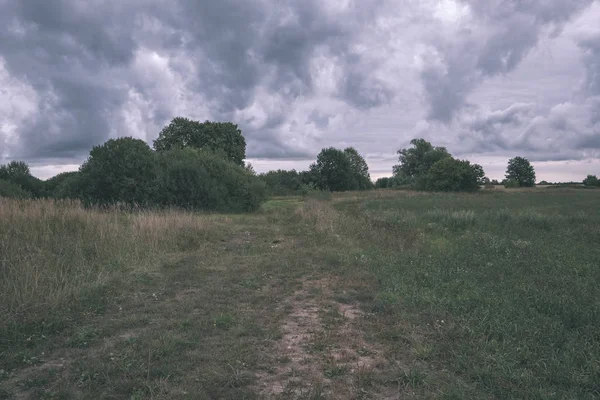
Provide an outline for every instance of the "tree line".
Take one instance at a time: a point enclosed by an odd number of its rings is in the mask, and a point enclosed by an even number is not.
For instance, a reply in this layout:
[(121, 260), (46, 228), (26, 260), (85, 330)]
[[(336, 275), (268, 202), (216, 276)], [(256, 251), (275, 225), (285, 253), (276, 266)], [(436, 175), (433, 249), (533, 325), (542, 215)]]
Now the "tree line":
[[(445, 147), (437, 147), (422, 138), (413, 139), (409, 147), (398, 150), (398, 164), (393, 167), (391, 177), (379, 178), (374, 184), (371, 180), (368, 166), (363, 156), (353, 147), (338, 149), (333, 147), (323, 148), (307, 171), (277, 170), (257, 175), (249, 164), (245, 164), (246, 141), (238, 126), (230, 122), (201, 122), (176, 116), (159, 134), (152, 147), (142, 140), (129, 137), (113, 139), (94, 147), (78, 171), (62, 173), (45, 181), (32, 176), (28, 165), (20, 160), (0, 166), (0, 196), (24, 198), (66, 198), (79, 199), (86, 205), (94, 206), (123, 205), (130, 207), (175, 207), (193, 210), (248, 211), (256, 209), (270, 195), (296, 195), (319, 191), (336, 191), (369, 190), (375, 188), (406, 188), (431, 191), (475, 191), (486, 185), (502, 184), (507, 187), (530, 187), (535, 185), (535, 169), (525, 157), (515, 157), (509, 160), (505, 179), (501, 182), (488, 179), (480, 165), (453, 157)], [(600, 182), (595, 175), (588, 175), (583, 184), (590, 187), (600, 186)]]

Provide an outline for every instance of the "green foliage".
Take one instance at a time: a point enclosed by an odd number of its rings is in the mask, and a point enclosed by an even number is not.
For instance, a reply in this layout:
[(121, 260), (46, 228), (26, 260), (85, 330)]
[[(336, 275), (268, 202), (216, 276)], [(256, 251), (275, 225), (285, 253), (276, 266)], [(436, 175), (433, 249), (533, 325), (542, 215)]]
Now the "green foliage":
[(518, 156), (509, 160), (506, 172), (506, 178), (510, 180), (515, 180), (520, 187), (534, 187), (536, 178), (535, 172), (533, 167), (527, 159), (522, 157)]
[(266, 184), (271, 195), (279, 196), (296, 194), (301, 192), (303, 183), (301, 175), (295, 170), (280, 170), (270, 171), (259, 176)]
[(485, 185), (489, 181), (480, 165), (455, 159), (451, 155), (444, 147), (435, 147), (424, 139), (414, 139), (410, 142), (413, 147), (398, 150), (400, 164), (394, 166), (393, 185), (412, 187), (423, 190), (442, 191), (471, 191), (478, 190), (481, 185)]
[(43, 182), (39, 179), (31, 175), (29, 166), (25, 162), (19, 161), (13, 161), (5, 165), (0, 166), (0, 179), (11, 183), (18, 186), (23, 190), (29, 193), (33, 197), (38, 198), (44, 196)]
[(393, 183), (393, 178), (387, 177), (383, 177), (378, 179), (377, 180), (375, 183), (375, 188), (388, 188), (392, 187)]
[(156, 190), (155, 185), (156, 174), (155, 167), (155, 154), (143, 140), (128, 137), (112, 139), (103, 144), (93, 148), (88, 159), (80, 168), (80, 183), (82, 191), (81, 195), (86, 204), (107, 205), (121, 203), (131, 206), (135, 205), (144, 206), (151, 203)]
[(493, 185), (501, 185), (501, 183), (496, 179), (492, 179), (490, 183)]
[(44, 190), (46, 194), (50, 197), (57, 198), (63, 198), (71, 196), (64, 196), (65, 192), (66, 181), (73, 177), (78, 175), (80, 173), (77, 171), (73, 171), (67, 172), (60, 173), (53, 177), (48, 179), (44, 183)]
[(317, 157), (316, 163), (311, 164), (309, 172), (305, 176), (321, 190), (336, 191), (361, 190), (370, 189), (372, 185), (369, 178), (368, 167), (365, 161), (356, 150), (352, 148), (348, 148), (343, 151), (332, 147), (322, 150)]
[(349, 159), (351, 167), (352, 175), (354, 181), (353, 186), (358, 190), (367, 190), (373, 188), (373, 184), (371, 181), (369, 172), (368, 165), (362, 156), (358, 152), (355, 148), (349, 147), (345, 149), (344, 148), (344, 152)]
[(597, 177), (596, 175), (589, 175), (583, 180), (583, 184), (586, 186), (600, 186), (600, 181)]
[(425, 178), (430, 168), (437, 162), (443, 159), (451, 157), (450, 153), (443, 147), (435, 147), (423, 138), (419, 139), (414, 139), (410, 142), (413, 147), (398, 150), (399, 158), (399, 164), (393, 167), (394, 176), (398, 185), (416, 184), (423, 187), (423, 182), (418, 182)]
[(0, 178), (0, 197), (15, 198), (27, 198), (31, 197), (31, 193), (28, 192), (18, 185)]
[(451, 157), (447, 157), (440, 160), (431, 166), (424, 181), (424, 189), (435, 191), (475, 191), (479, 189), (481, 180), (483, 176), (483, 171), (480, 165), (474, 164), (472, 165), (469, 161), (456, 159)]
[(222, 123), (206, 121), (202, 123), (185, 118), (180, 117), (176, 117), (160, 132), (159, 136), (154, 142), (154, 149), (159, 152), (166, 151), (177, 148), (192, 147), (190, 148), (209, 150), (214, 153), (222, 154), (225, 158), (239, 166), (244, 166), (244, 162), (246, 147), (245, 139), (237, 125), (229, 122)]
[(513, 179), (505, 179), (503, 182), (504, 187), (507, 188), (516, 188), (520, 187), (519, 183), (517, 180)]
[(233, 164), (210, 152), (189, 148), (169, 150), (158, 155), (158, 188), (156, 202), (161, 206), (182, 208), (190, 210), (209, 210), (229, 212), (251, 211), (257, 209), (266, 198), (266, 185), (262, 180), (243, 167)]

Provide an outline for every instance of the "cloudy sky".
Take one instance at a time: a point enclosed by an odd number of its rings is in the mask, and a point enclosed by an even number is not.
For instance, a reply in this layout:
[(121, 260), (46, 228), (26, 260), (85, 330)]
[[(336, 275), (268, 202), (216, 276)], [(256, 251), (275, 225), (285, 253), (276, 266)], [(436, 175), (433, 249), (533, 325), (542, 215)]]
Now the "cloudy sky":
[(35, 175), (43, 178), (78, 167), (93, 146), (115, 136), (134, 136), (151, 142), (175, 115), (202, 120), (234, 121), (246, 136), (248, 159), (258, 171), (280, 168), (305, 169), (321, 148), (354, 146), (366, 157), (373, 177), (390, 175), (399, 148), (406, 147), (413, 137), (422, 137), (448, 148), (454, 155), (481, 163), (490, 177), (501, 179), (509, 156), (526, 155), (536, 167), (539, 180), (581, 180), (587, 173), (600, 174), (600, 0), (98, 0), (0, 0), (0, 163), (16, 159), (29, 162)]

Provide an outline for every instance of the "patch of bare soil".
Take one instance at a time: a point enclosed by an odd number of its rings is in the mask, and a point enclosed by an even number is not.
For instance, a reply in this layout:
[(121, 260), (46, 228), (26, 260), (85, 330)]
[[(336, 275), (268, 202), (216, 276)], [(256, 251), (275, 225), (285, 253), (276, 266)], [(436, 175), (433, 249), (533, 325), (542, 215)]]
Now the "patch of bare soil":
[(288, 312), (281, 327), (282, 336), (275, 346), (274, 351), (276, 361), (270, 373), (261, 373), (258, 377), (258, 390), (262, 398), (272, 399), (279, 398), (309, 398), (352, 399), (369, 397), (370, 377), (386, 364), (382, 350), (366, 342), (359, 327), (359, 321), (365, 314), (354, 304), (343, 304), (334, 300), (332, 290), (335, 286), (335, 280), (331, 278), (323, 278), (316, 280), (303, 280), (299, 289), (279, 306)]

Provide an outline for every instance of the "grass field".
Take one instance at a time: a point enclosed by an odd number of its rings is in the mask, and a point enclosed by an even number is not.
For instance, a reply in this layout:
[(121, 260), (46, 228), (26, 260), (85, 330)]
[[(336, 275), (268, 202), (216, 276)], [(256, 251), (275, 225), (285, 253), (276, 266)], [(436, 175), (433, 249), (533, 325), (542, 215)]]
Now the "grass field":
[(474, 194), (427, 194), (403, 191), (380, 191), (339, 194), (319, 199), (279, 198), (268, 201), (260, 212), (244, 215), (192, 214), (172, 211), (125, 214), (115, 211), (85, 211), (76, 203), (0, 201), (0, 398), (229, 399), (390, 399), (402, 398), (479, 399), (599, 399), (600, 395), (600, 190), (534, 189), (527, 191), (491, 191)]

